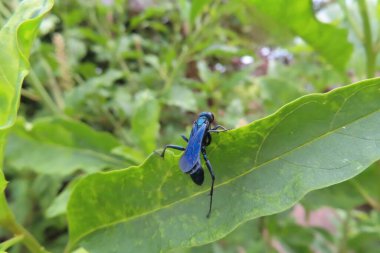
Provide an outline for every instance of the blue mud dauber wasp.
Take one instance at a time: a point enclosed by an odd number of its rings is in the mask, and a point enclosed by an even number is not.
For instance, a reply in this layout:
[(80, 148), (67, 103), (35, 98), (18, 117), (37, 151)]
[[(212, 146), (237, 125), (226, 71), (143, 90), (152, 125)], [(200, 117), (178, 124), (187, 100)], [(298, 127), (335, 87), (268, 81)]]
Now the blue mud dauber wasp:
[[(221, 125), (217, 125), (213, 128), (211, 128), (211, 125), (214, 121), (214, 115), (210, 112), (202, 112), (194, 122), (190, 135), (189, 139), (182, 135), (180, 136), (188, 143), (186, 148), (176, 145), (166, 145), (163, 150), (160, 156), (163, 157), (167, 148), (185, 151), (180, 159), (179, 165), (181, 169), (184, 173), (189, 174), (194, 183), (198, 185), (202, 185), (204, 180), (204, 172), (201, 164), (200, 155), (202, 153), (203, 158), (210, 174), (212, 180), (210, 192), (210, 201), (209, 210), (207, 216), (208, 219), (211, 213), (213, 193), (215, 177), (211, 164), (207, 157), (205, 147), (209, 145), (212, 139), (210, 133), (215, 132), (220, 132), (228, 130)], [(221, 128), (222, 130), (217, 130)]]

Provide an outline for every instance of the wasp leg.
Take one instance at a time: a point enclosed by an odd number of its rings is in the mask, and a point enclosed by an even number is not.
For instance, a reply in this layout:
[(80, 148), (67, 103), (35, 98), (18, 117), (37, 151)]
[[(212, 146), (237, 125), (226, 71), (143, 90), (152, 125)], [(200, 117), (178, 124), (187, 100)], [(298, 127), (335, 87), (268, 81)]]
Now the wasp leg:
[(203, 136), (202, 144), (203, 146), (207, 146), (210, 145), (211, 141), (211, 134), (208, 132), (207, 131), (204, 137)]
[(211, 213), (212, 205), (213, 193), (215, 177), (211, 164), (207, 157), (206, 152), (206, 151), (203, 147), (202, 150), (202, 154), (204, 159), (206, 163), (206, 165), (208, 169), (211, 176), (212, 182), (210, 192), (210, 202), (209, 209), (208, 213), (206, 217), (209, 218)]
[(223, 126), (219, 125), (216, 125), (215, 127), (210, 130), (214, 131), (220, 128), (224, 129), (221, 131), (227, 131), (228, 129)]
[[(220, 125), (217, 125), (217, 126), (207, 131), (210, 133), (211, 132), (217, 133), (227, 131), (229, 130), (224, 127)], [(216, 130), (220, 128), (221, 128), (223, 129), (221, 130)]]
[(184, 151), (185, 149), (185, 148), (180, 146), (174, 145), (173, 145), (169, 144), (171, 145), (166, 145), (163, 150), (161, 154), (159, 155), (164, 158), (164, 155), (167, 148), (175, 149), (177, 150)]
[(218, 133), (227, 131), (229, 130), (208, 130), (209, 133)]
[(182, 135), (180, 136), (187, 142), (189, 142), (188, 138), (186, 136)]

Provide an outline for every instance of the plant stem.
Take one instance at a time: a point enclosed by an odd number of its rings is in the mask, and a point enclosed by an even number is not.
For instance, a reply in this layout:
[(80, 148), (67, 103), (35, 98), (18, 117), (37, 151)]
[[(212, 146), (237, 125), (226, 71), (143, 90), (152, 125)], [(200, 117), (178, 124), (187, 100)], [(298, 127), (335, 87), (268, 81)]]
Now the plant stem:
[(370, 78), (375, 76), (375, 72), (376, 58), (377, 55), (373, 47), (372, 40), (372, 34), (369, 19), (367, 7), (366, 0), (359, 0), (358, 3), (360, 12), (362, 19), (364, 35), (363, 42), (365, 50), (367, 63), (366, 62), (367, 72), (367, 78)]
[(176, 78), (180, 72), (182, 70), (186, 67), (185, 64), (190, 60), (193, 55), (195, 51), (193, 47), (196, 43), (197, 40), (201, 40), (202, 32), (204, 32), (209, 24), (211, 24), (213, 20), (211, 16), (212, 12), (220, 5), (220, 1), (214, 1), (210, 6), (206, 16), (202, 19), (202, 24), (194, 28), (190, 31), (188, 36), (184, 42), (181, 41), (180, 44), (181, 50), (177, 59), (175, 66), (172, 70), (164, 84), (163, 93), (165, 94), (172, 86)]
[(350, 209), (347, 213), (347, 217), (344, 219), (343, 223), (342, 232), (342, 236), (341, 240), (339, 244), (338, 253), (346, 253), (348, 252), (347, 245), (348, 237), (350, 229), (350, 223), (352, 215), (352, 211)]
[(21, 96), (22, 96), (34, 101), (40, 101), (40, 97), (35, 94), (35, 93), (25, 89), (21, 89)]
[(183, 66), (186, 62), (188, 58), (188, 48), (184, 46), (180, 54), (176, 63), (176, 65), (169, 76), (165, 83), (163, 90), (164, 95), (172, 86), (178, 74), (183, 67)]
[(378, 211), (380, 211), (380, 203), (378, 203), (378, 201), (371, 197), (369, 193), (357, 182), (355, 180), (351, 180), (351, 182), (358, 191), (362, 196), (368, 203), (370, 206)]
[(3, 17), (1, 17), (4, 21), (11, 16), (12, 13), (11, 12), (5, 5), (4, 3), (0, 2), (0, 15)]
[(45, 70), (48, 77), (48, 82), (47, 82), (50, 87), (51, 92), (54, 99), (55, 103), (60, 110), (63, 110), (64, 106), (64, 101), (62, 92), (53, 74), (50, 66), (46, 60), (42, 58), (40, 59), (43, 69)]
[(23, 238), (21, 241), (26, 248), (28, 248), (29, 251), (33, 253), (47, 253), (49, 252), (45, 250), (43, 246), (41, 246), (38, 242), (24, 227), (17, 223), (13, 214), (9, 207), (5, 197), (4, 193), (0, 193), (0, 226), (9, 231), (13, 233), (16, 237), (18, 236), (22, 236)]
[(258, 226), (262, 236), (264, 242), (268, 251), (274, 250), (274, 248), (272, 244), (272, 239), (268, 229), (267, 228), (267, 218), (265, 217), (261, 217), (260, 219), (259, 217), (259, 222)]
[(33, 71), (34, 70), (31, 70), (29, 75), (31, 83), (34, 87), (40, 96), (43, 102), (52, 113), (57, 114), (61, 114), (61, 112), (57, 106), (51, 98), (43, 86), (41, 82)]
[(364, 35), (363, 32), (360, 27), (358, 23), (358, 22), (355, 21), (348, 8), (345, 0), (341, 0), (337, 3), (339, 3), (343, 11), (348, 23), (353, 31), (356, 37), (361, 41), (365, 40), (364, 39)]
[(20, 235), (16, 236), (4, 242), (0, 243), (0, 252), (2, 252), (6, 250), (14, 245), (18, 243), (24, 239), (24, 236), (23, 235)]

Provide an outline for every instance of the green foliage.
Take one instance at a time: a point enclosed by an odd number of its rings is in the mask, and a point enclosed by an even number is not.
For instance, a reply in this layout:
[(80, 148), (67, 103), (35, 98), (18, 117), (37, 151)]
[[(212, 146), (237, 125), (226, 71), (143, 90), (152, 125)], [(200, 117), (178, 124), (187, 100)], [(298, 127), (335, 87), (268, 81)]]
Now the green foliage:
[(151, 92), (147, 91), (142, 91), (136, 95), (135, 104), (135, 109), (131, 119), (131, 134), (137, 137), (136, 140), (138, 146), (139, 146), (148, 154), (154, 150), (159, 131), (159, 120), (160, 108), (159, 104), (157, 100)]
[(320, 54), (332, 65), (340, 71), (344, 71), (352, 52), (352, 46), (348, 40), (348, 30), (340, 29), (331, 25), (323, 23), (317, 20), (313, 12), (309, 11), (313, 9), (312, 1), (298, 1), (274, 0), (270, 1), (248, 0), (256, 10), (257, 18), (261, 17), (270, 24), (265, 29), (273, 29), (277, 32), (283, 34), (285, 28), (291, 32), (299, 36), (315, 49), (314, 50)]
[(349, 210), (369, 202), (376, 206), (376, 202), (380, 200), (380, 187), (374, 179), (379, 178), (380, 169), (378, 163), (375, 163), (365, 171), (356, 177), (344, 183), (339, 184), (308, 194), (306, 198), (302, 200), (303, 205), (310, 209), (316, 209), (326, 205), (338, 208)]
[[(33, 40), (37, 33), (39, 24), (44, 14), (52, 7), (52, 3), (48, 0), (44, 5), (40, 5), (35, 1), (25, 1), (17, 10), (2, 28), (0, 32), (0, 73), (1, 71), (0, 80), (0, 109), (2, 113), (0, 115), (0, 147), (1, 159), (1, 163), (5, 140), (5, 134), (14, 123), (17, 114), (17, 110), (20, 98), (21, 83), (27, 74), (29, 65), (27, 58), (29, 56)], [(3, 192), (5, 185), (5, 181), (1, 172), (0, 180), (1, 192)]]
[[(101, 1), (56, 1), (54, 8), (48, 0), (1, 1), (0, 4), (0, 121), (0, 161), (4, 168), (0, 172), (0, 250), (11, 253), (46, 252), (40, 244), (52, 252), (147, 252), (168, 251), (177, 253), (202, 252), (224, 253), (243, 252), (375, 252), (378, 247), (380, 198), (378, 189), (379, 165), (375, 162), (379, 157), (378, 115), (379, 79), (371, 79), (324, 94), (302, 96), (315, 92), (324, 93), (341, 86), (374, 76), (378, 71), (379, 27), (378, 1), (255, 1), (186, 0), (174, 1), (107, 0)], [(164, 160), (151, 152), (169, 143), (185, 144), (179, 135), (189, 133), (192, 122), (200, 111), (213, 111), (217, 122), (233, 130), (215, 136), (207, 151), (217, 177), (213, 212), (210, 219), (205, 218), (208, 203), (209, 177), (202, 187), (195, 186), (178, 168), (179, 153), (168, 153)]]
[[(20, 121), (13, 127), (8, 139), (8, 144), (5, 153), (7, 157), (7, 165), (22, 170), (26, 168), (41, 174), (53, 174), (57, 176), (62, 176), (69, 175), (79, 169), (83, 169), (86, 173), (98, 171), (105, 168), (115, 169), (126, 167), (132, 163), (112, 154), (112, 150), (121, 146), (120, 142), (108, 133), (104, 133), (96, 131), (84, 124), (72, 120), (60, 118), (41, 118), (32, 124)], [(45, 157), (40, 155), (45, 153)]]
[[(0, 31), (0, 88), (0, 112), (0, 160), (1, 166), (3, 161), (3, 154), (6, 134), (9, 129), (14, 123), (16, 118), (20, 97), (21, 84), (28, 71), (29, 64), (27, 60), (30, 53), (33, 41), (37, 33), (39, 24), (46, 13), (52, 6), (52, 1), (46, 1), (43, 5), (36, 1), (24, 1)], [(19, 237), (21, 234), (23, 244), (31, 251), (46, 252), (32, 236), (21, 226), (16, 222), (12, 212), (9, 208), (4, 195), (6, 183), (1, 169), (0, 171), (0, 225), (10, 231), (17, 236), (12, 239), (8, 240), (8, 243), (2, 243), (0, 247), (4, 250), (16, 243), (22, 241)]]

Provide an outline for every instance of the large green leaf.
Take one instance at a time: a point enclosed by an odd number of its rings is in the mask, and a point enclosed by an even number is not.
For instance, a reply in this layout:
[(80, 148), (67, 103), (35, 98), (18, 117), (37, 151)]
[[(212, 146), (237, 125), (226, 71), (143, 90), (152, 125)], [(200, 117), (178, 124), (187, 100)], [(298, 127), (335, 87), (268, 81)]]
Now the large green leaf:
[(38, 27), (44, 14), (52, 7), (52, 1), (46, 1), (31, 0), (22, 2), (10, 19), (0, 31), (0, 106), (0, 125), (1, 129), (8, 127), (14, 123), (18, 107), (22, 82), (28, 72), (29, 64), (26, 58), (29, 56), (32, 44), (38, 30)]
[(94, 172), (106, 168), (124, 168), (134, 163), (112, 154), (112, 150), (122, 145), (118, 140), (109, 133), (97, 131), (83, 123), (68, 119), (60, 118), (43, 118), (35, 121), (33, 124), (20, 121), (14, 126), (10, 132), (5, 153), (5, 163), (19, 170), (26, 168), (35, 171), (39, 173), (61, 175), (68, 175), (76, 170), (81, 169), (87, 172)]
[[(15, 120), (19, 103), (21, 86), (23, 80), (27, 74), (29, 66), (27, 59), (29, 56), (32, 44), (37, 32), (40, 23), (44, 15), (49, 11), (53, 4), (52, 0), (39, 1), (35, 0), (30, 0), (22, 2), (8, 21), (0, 31), (0, 166), (2, 167), (4, 145), (6, 132), (13, 124)], [(2, 170), (0, 168), (0, 215), (4, 213), (5, 203), (2, 195), (5, 188), (6, 184)], [(3, 218), (0, 216), (0, 220)]]
[(353, 48), (351, 44), (348, 40), (348, 31), (329, 24), (325, 24), (317, 20), (313, 11), (312, 1), (306, 1), (272, 0), (267, 1), (255, 0), (247, 0), (255, 9), (253, 17), (255, 19), (263, 19), (267, 29), (276, 30), (281, 30), (282, 33), (287, 30), (300, 37), (312, 47), (332, 65), (338, 70), (343, 71), (350, 58)]
[(70, 237), (70, 247), (81, 246), (92, 252), (103, 252), (111, 250), (115, 252), (151, 252), (166, 251), (173, 248), (194, 246), (213, 241), (224, 236), (245, 221), (262, 216), (280, 212), (290, 207), (310, 191), (336, 184), (353, 177), (361, 172), (380, 157), (380, 132), (378, 128), (380, 121), (380, 79), (372, 79), (338, 89), (326, 94), (318, 94), (306, 96), (291, 102), (269, 117), (254, 122), (244, 127), (214, 135), (213, 142), (207, 149), (208, 153), (216, 174), (216, 181), (213, 210), (210, 220), (206, 218), (209, 201), (208, 195), (210, 183), (208, 175), (203, 186), (199, 187), (193, 184), (188, 176), (182, 174), (178, 166), (179, 157), (168, 152), (164, 159), (153, 153), (141, 166), (128, 168), (124, 170), (93, 174), (80, 181), (73, 191), (68, 206), (68, 214)]

